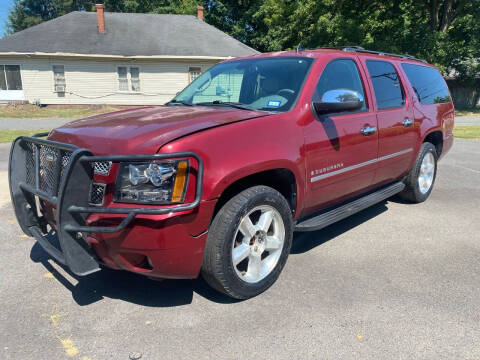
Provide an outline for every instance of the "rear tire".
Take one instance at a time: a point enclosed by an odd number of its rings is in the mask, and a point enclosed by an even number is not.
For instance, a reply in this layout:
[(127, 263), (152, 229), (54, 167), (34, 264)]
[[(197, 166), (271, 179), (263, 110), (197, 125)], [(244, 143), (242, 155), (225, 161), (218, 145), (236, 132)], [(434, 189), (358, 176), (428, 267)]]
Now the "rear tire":
[(412, 203), (420, 203), (426, 200), (429, 196), (433, 188), (437, 171), (437, 162), (438, 158), (435, 146), (431, 143), (425, 142), (422, 145), (414, 165), (404, 182), (406, 186), (404, 190), (399, 195), (400, 198)]
[(290, 252), (293, 233), (293, 221), (290, 207), (287, 201), (278, 191), (266, 186), (255, 186), (245, 190), (232, 198), (219, 210), (210, 226), (203, 257), (202, 274), (207, 283), (217, 290), (237, 299), (245, 299), (253, 297), (267, 290), (277, 279), (285, 264)]

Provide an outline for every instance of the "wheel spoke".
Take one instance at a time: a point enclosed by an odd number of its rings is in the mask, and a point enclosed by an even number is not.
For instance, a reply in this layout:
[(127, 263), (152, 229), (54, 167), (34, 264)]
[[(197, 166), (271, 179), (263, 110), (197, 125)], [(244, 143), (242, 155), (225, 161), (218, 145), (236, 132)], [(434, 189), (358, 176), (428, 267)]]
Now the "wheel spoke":
[(261, 215), (257, 224), (257, 228), (266, 232), (268, 232), (274, 216), (273, 211), (269, 210), (261, 214)]
[(238, 265), (238, 264), (250, 255), (250, 246), (246, 244), (240, 244), (240, 245), (234, 248), (233, 250), (232, 259), (234, 266)]
[(265, 250), (275, 250), (279, 248), (281, 244), (280, 239), (279, 239), (275, 236), (267, 236), (265, 246)]
[(245, 275), (252, 280), (256, 280), (260, 276), (261, 266), (261, 256), (262, 255), (251, 252), (249, 258), (247, 272)]
[(256, 231), (254, 225), (253, 225), (249, 216), (245, 216), (243, 220), (241, 222), (239, 226), (239, 231), (245, 236), (250, 239), (251, 238), (254, 236)]

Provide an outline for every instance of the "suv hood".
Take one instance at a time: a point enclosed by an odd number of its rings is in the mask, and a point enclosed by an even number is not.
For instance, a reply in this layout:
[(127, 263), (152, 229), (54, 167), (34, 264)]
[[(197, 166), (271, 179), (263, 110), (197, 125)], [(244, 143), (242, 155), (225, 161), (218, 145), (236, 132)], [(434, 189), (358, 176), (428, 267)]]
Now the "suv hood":
[(74, 121), (53, 130), (48, 139), (74, 145), (91, 150), (95, 155), (118, 154), (147, 154), (156, 153), (160, 147), (169, 142), (186, 135), (203, 130), (239, 121), (265, 116), (271, 114), (261, 111), (252, 111), (220, 106), (170, 106), (166, 107), (145, 107), (104, 114)]

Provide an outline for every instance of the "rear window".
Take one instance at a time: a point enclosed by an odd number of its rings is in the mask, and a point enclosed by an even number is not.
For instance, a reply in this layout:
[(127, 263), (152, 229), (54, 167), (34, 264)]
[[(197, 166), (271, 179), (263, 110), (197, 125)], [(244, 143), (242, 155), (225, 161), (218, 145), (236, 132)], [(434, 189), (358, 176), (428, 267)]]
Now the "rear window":
[(434, 104), (451, 102), (451, 98), (447, 87), (443, 78), (437, 69), (429, 67), (403, 63), (402, 67), (417, 96), (418, 100), (423, 104)]
[(377, 106), (379, 110), (389, 109), (403, 107), (405, 103), (405, 98), (398, 74), (393, 65), (389, 62), (372, 60), (368, 60), (366, 63), (373, 86), (377, 102)]

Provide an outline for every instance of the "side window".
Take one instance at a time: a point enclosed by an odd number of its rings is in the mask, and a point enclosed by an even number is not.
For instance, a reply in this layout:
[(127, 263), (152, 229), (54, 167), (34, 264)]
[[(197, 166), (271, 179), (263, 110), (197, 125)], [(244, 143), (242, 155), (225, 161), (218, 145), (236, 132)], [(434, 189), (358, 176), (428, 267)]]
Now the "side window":
[(398, 74), (394, 67), (391, 63), (384, 61), (368, 60), (366, 63), (373, 86), (377, 102), (377, 105), (379, 110), (403, 107), (405, 103), (405, 97)]
[(449, 92), (449, 91), (441, 75), (437, 69), (429, 67), (403, 63), (402, 67), (409, 81), (413, 88), (420, 103), (425, 104), (447, 103), (452, 101)]
[(117, 68), (118, 76), (119, 91), (128, 91), (128, 82), (127, 71), (127, 67), (119, 67)]
[[(365, 97), (362, 82), (355, 62), (351, 59), (338, 59), (332, 61), (325, 67), (317, 84), (313, 99), (313, 101), (320, 101), (325, 93), (326, 92), (332, 90), (345, 89), (357, 92), (361, 95), (364, 100)], [(365, 100), (363, 106), (360, 111), (365, 111), (366, 107)]]
[(188, 71), (189, 75), (189, 83), (193, 82), (195, 80), (200, 76), (202, 72), (200, 67), (189, 67)]
[(119, 91), (140, 92), (140, 69), (137, 67), (133, 67), (120, 66), (117, 67), (118, 83), (118, 87)]
[(57, 92), (65, 92), (66, 88), (65, 72), (64, 65), (53, 65), (52, 70), (53, 68), (54, 80), (54, 91)]
[(0, 90), (23, 90), (20, 70), (20, 65), (0, 65)]

